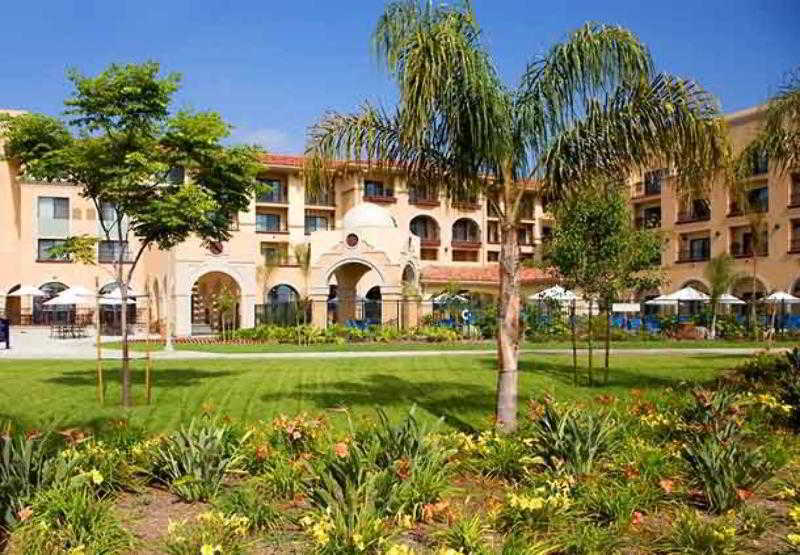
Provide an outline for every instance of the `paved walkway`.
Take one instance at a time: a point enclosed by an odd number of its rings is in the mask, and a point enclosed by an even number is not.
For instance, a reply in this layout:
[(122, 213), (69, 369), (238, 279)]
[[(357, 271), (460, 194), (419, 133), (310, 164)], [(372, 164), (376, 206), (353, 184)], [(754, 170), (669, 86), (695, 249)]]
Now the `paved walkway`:
[[(153, 352), (153, 359), (181, 360), (202, 359), (316, 359), (336, 358), (341, 359), (360, 358), (413, 357), (449, 356), (484, 356), (497, 354), (495, 349), (473, 350), (421, 350), (377, 351), (296, 352), (232, 353), (227, 354), (193, 351)], [(12, 347), (9, 351), (0, 347), (0, 359), (96, 359), (95, 336), (79, 339), (55, 339), (49, 337), (49, 330), (40, 328), (12, 329)], [(763, 349), (755, 348), (729, 348), (658, 348), (636, 349), (612, 349), (611, 353), (616, 355), (712, 354), (723, 355), (750, 355)], [(572, 354), (571, 349), (524, 349), (523, 354)], [(121, 350), (103, 349), (103, 359), (121, 358)], [(118, 340), (118, 337), (101, 337), (102, 342)], [(141, 357), (142, 353), (132, 352), (131, 357)], [(585, 350), (579, 348), (579, 353), (584, 354)], [(774, 349), (781, 352), (786, 349)]]

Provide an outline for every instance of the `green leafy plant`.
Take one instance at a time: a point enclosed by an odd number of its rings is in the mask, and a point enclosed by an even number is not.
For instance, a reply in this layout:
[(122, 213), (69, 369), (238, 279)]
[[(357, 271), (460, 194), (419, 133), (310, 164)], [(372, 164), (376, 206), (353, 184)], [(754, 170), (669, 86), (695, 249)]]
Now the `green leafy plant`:
[(690, 440), (683, 446), (683, 456), (689, 467), (689, 480), (703, 490), (708, 508), (714, 512), (722, 513), (738, 505), (755, 490), (774, 475), (779, 463), (767, 457), (761, 448), (741, 445), (735, 440), (724, 441), (713, 435), (705, 435)]
[(544, 402), (541, 413), (532, 424), (533, 454), (541, 458), (551, 469), (558, 469), (563, 466), (571, 472), (581, 474), (590, 472), (596, 460), (614, 446), (617, 441), (616, 432), (616, 422), (610, 414), (603, 415), (573, 408), (561, 409), (549, 402)]
[(447, 528), (436, 535), (437, 540), (445, 547), (466, 555), (487, 555), (491, 552), (485, 539), (490, 529), (484, 522), (480, 514), (472, 517), (460, 519), (448, 525)]
[(241, 516), (247, 517), (249, 529), (253, 531), (265, 531), (272, 530), (286, 521), (284, 515), (270, 500), (271, 488), (260, 479), (256, 479), (232, 488), (222, 494), (215, 503), (216, 507), (228, 517)]
[(659, 542), (662, 548), (667, 552), (686, 553), (703, 553), (713, 555), (722, 555), (736, 552), (739, 543), (735, 524), (732, 519), (725, 517), (714, 519), (707, 518), (692, 510), (684, 510), (678, 514), (670, 531)]
[(81, 552), (92, 553), (115, 553), (124, 551), (132, 547), (133, 539), (116, 517), (110, 500), (98, 500), (91, 490), (81, 481), (70, 481), (49, 489), (43, 490), (37, 495), (29, 508), (27, 518), (12, 534), (11, 542), (14, 547), (12, 553), (20, 546), (23, 553), (46, 554), (54, 553), (69, 554)]
[(167, 537), (164, 543), (164, 550), (171, 555), (224, 554), (238, 555), (250, 552), (250, 543), (247, 538), (251, 524), (248, 518), (240, 515), (227, 515), (219, 511), (208, 511), (198, 515), (192, 520), (180, 520), (169, 524)]
[(190, 502), (208, 500), (216, 495), (227, 472), (233, 469), (241, 461), (240, 446), (242, 441), (246, 441), (246, 437), (240, 440), (235, 437), (231, 427), (208, 418), (192, 419), (189, 425), (163, 438), (157, 450), (157, 454), (153, 464), (152, 473), (155, 478), (164, 482), (181, 498)]

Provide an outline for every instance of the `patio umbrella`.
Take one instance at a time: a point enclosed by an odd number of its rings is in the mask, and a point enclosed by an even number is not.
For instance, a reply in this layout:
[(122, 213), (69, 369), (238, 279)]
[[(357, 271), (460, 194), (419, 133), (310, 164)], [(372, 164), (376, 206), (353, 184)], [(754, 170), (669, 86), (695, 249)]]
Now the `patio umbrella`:
[(782, 291), (778, 291), (762, 299), (761, 298), (761, 302), (772, 304), (791, 304), (800, 303), (800, 298)]
[(82, 305), (90, 305), (94, 303), (94, 295), (80, 295), (70, 289), (64, 291), (55, 297), (43, 303), (44, 306)]
[(39, 289), (35, 287), (28, 285), (21, 285), (18, 289), (13, 292), (8, 294), (7, 296), (20, 297), (27, 296), (36, 297), (47, 296), (47, 294)]
[(93, 300), (96, 295), (96, 293), (88, 289), (81, 286), (74, 286), (63, 291), (58, 295), (68, 295), (76, 297), (87, 297)]
[(683, 301), (688, 302), (692, 301), (699, 302), (706, 302), (710, 300), (710, 297), (706, 294), (699, 291), (690, 286), (688, 286), (669, 294), (660, 296), (661, 299), (681, 302)]
[(450, 294), (445, 292), (431, 299), (435, 304), (459, 303), (468, 303), (469, 301), (465, 296), (457, 294)]
[[(122, 300), (121, 289), (117, 287), (110, 292), (102, 295), (98, 303), (102, 305), (122, 305)], [(127, 304), (136, 304), (136, 297), (142, 296), (129, 289), (127, 301)]]
[(721, 295), (718, 300), (718, 304), (735, 305), (745, 305), (746, 302), (730, 294), (725, 293)]
[(528, 300), (536, 301), (543, 300), (555, 300), (561, 302), (571, 302), (578, 299), (577, 295), (571, 291), (567, 290), (560, 286), (557, 285), (531, 295), (528, 298)]

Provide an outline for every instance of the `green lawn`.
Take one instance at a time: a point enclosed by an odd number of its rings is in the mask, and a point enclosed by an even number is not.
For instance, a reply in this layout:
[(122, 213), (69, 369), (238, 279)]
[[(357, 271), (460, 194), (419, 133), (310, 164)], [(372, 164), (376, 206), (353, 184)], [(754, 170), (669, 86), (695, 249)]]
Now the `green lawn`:
[[(189, 416), (199, 413), (205, 403), (211, 403), (225, 414), (235, 418), (268, 419), (280, 413), (329, 411), (334, 422), (344, 424), (343, 412), (329, 409), (348, 408), (355, 414), (372, 414), (373, 407), (380, 406), (396, 416), (416, 403), (424, 420), (443, 417), (454, 428), (486, 427), (492, 417), (495, 385), (495, 363), (492, 356), (365, 359), (267, 360), (229, 360), (155, 361), (153, 403), (144, 406), (142, 361), (136, 362), (135, 391), (138, 406), (128, 412), (132, 420), (154, 431), (172, 428)], [(0, 362), (0, 422), (7, 418), (27, 426), (74, 426), (98, 429), (110, 420), (127, 414), (119, 406), (119, 373), (116, 363), (106, 362), (107, 406), (101, 409), (95, 398), (95, 373), (93, 361), (38, 361), (4, 360)], [(642, 357), (620, 355), (612, 359), (613, 368), (609, 386), (573, 387), (569, 356), (522, 356), (520, 386), (521, 411), (525, 409), (525, 400), (547, 393), (561, 399), (590, 398), (603, 394), (628, 395), (631, 389), (665, 388), (687, 381), (711, 380), (720, 370), (736, 364), (737, 357), (698, 354)]]
[[(495, 341), (479, 341), (475, 342), (451, 343), (349, 343), (341, 345), (329, 344), (318, 344), (307, 346), (288, 344), (176, 344), (175, 349), (183, 351), (194, 351), (218, 353), (272, 353), (295, 352), (331, 352), (352, 351), (377, 352), (428, 350), (490, 350), (495, 348)], [(682, 349), (709, 348), (760, 348), (765, 346), (764, 342), (744, 341), (705, 341), (689, 340), (681, 341), (661, 339), (657, 340), (633, 340), (612, 342), (612, 349), (678, 348)], [(567, 341), (549, 341), (547, 342), (525, 342), (523, 349), (571, 349), (571, 344)], [(143, 342), (135, 342), (130, 345), (134, 351), (163, 350), (163, 344), (154, 342), (147, 344)], [(793, 347), (799, 343), (796, 341), (776, 341), (774, 347)], [(121, 348), (121, 342), (110, 342), (103, 345), (108, 348), (115, 349)], [(603, 347), (602, 341), (595, 342), (595, 347)], [(585, 348), (587, 344), (581, 343), (579, 348)]]

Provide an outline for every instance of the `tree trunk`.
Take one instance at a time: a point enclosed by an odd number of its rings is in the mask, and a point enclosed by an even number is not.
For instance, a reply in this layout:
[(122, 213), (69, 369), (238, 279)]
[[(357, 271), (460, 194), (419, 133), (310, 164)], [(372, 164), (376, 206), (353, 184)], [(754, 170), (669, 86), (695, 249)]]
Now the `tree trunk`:
[(712, 301), (711, 311), (712, 309), (710, 329), (709, 332), (709, 336), (712, 340), (716, 339), (716, 332), (717, 310), (717, 303)]
[[(757, 326), (756, 317), (757, 319), (756, 310), (757, 277), (757, 263), (755, 255), (753, 254), (752, 262), (753, 262), (752, 286), (751, 303), (751, 327), (754, 341), (758, 341)], [(755, 253), (755, 248), (753, 252)]]
[(607, 300), (605, 308), (606, 310), (606, 327), (605, 348), (604, 371), (604, 383), (607, 384), (609, 376), (609, 357), (610, 345), (611, 323), (611, 304), (610, 300)]
[(576, 386), (578, 382), (577, 348), (576, 333), (576, 301), (573, 299), (571, 304), (570, 315), (571, 336), (573, 360), (573, 381)]
[(171, 329), (172, 323), (172, 312), (170, 304), (171, 302), (169, 278), (165, 275), (164, 284), (164, 296), (165, 300), (164, 304), (165, 322), (165, 344), (164, 349), (166, 352), (170, 352), (174, 351), (174, 345), (173, 345)]
[(588, 328), (587, 332), (588, 348), (588, 381), (590, 386), (593, 385), (593, 341), (592, 343), (593, 336), (592, 323), (593, 307), (593, 303), (592, 299), (589, 299), (588, 304)]
[(121, 295), (120, 319), (122, 342), (122, 403), (124, 407), (132, 407), (131, 390), (131, 377), (129, 359), (129, 343), (127, 324), (127, 307), (128, 295), (127, 284), (123, 284), (121, 278), (119, 284)]
[(496, 403), (496, 424), (498, 431), (511, 432), (517, 428), (518, 369), (520, 302), (519, 259), (516, 226), (506, 219), (502, 223), (502, 234), (499, 270), (500, 274), (500, 310), (497, 340), (498, 344), (498, 373)]

